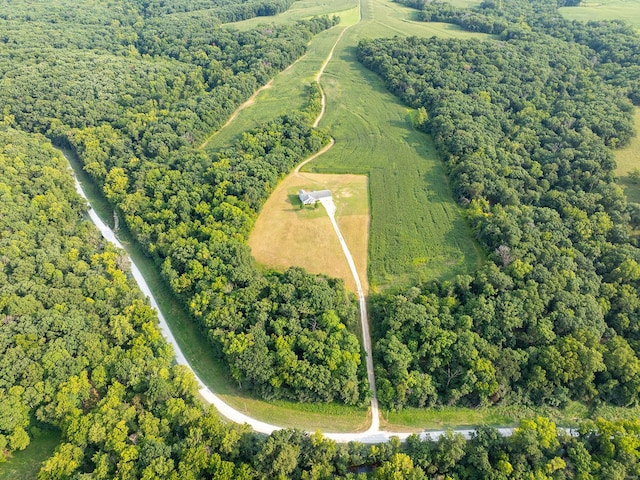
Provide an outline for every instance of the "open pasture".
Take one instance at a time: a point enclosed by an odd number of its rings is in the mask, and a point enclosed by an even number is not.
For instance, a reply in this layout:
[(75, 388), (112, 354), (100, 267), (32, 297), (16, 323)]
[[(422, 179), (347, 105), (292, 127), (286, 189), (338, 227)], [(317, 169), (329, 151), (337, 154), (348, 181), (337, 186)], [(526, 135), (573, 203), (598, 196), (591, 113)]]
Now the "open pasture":
[(246, 131), (288, 112), (302, 109), (307, 101), (306, 88), (313, 82), (323, 62), (342, 31), (347, 27), (357, 22), (359, 17), (359, 9), (355, 7), (347, 11), (340, 13), (341, 23), (334, 27), (315, 36), (309, 44), (305, 55), (291, 66), (276, 76), (269, 87), (258, 94), (253, 103), (238, 113), (237, 117), (229, 124), (214, 134), (207, 145), (207, 150), (212, 152), (229, 146)]
[(601, 0), (597, 1), (587, 1), (582, 3), (578, 6), (560, 8), (559, 10), (564, 17), (571, 20), (587, 21), (610, 20), (618, 19), (626, 21), (636, 28), (640, 30), (640, 3), (636, 0)]
[(336, 218), (354, 260), (366, 292), (367, 243), (369, 219), (367, 177), (360, 175), (329, 175), (302, 173), (291, 173), (277, 188), (264, 206), (249, 239), (249, 244), (258, 263), (270, 268), (282, 269), (291, 266), (301, 266), (313, 273), (320, 273), (343, 279), (350, 290), (356, 292), (355, 282), (330, 221), (323, 207), (319, 203), (316, 207), (306, 206), (302, 208), (297, 193), (300, 189), (311, 190), (330, 189), (337, 209)]
[[(616, 173), (618, 176), (618, 182), (624, 190), (628, 200), (632, 202), (640, 203), (640, 180), (633, 179), (629, 177), (629, 172), (635, 169), (640, 169), (640, 137), (637, 133), (636, 136), (631, 140), (630, 144), (620, 149), (615, 151), (615, 157), (617, 165)], [(636, 107), (634, 115), (634, 120), (636, 132), (640, 132), (640, 109)]]

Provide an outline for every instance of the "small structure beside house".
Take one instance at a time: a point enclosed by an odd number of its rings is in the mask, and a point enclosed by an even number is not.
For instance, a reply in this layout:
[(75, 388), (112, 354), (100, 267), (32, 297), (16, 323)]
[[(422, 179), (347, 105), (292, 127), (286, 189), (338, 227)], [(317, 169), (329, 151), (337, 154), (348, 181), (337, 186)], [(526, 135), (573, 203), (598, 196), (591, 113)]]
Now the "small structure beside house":
[(324, 190), (314, 191), (308, 192), (304, 190), (300, 190), (298, 194), (299, 198), (303, 205), (314, 205), (318, 201), (324, 198), (331, 198), (331, 190)]

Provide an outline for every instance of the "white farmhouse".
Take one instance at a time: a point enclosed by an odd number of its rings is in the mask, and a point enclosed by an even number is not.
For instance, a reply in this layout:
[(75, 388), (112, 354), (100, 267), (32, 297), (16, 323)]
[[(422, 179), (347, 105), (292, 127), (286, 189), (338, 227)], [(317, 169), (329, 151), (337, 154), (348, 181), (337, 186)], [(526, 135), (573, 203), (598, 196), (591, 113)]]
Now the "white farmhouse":
[(303, 205), (312, 205), (321, 199), (326, 198), (331, 198), (331, 190), (323, 190), (308, 192), (304, 190), (300, 190), (298, 194), (299, 198)]

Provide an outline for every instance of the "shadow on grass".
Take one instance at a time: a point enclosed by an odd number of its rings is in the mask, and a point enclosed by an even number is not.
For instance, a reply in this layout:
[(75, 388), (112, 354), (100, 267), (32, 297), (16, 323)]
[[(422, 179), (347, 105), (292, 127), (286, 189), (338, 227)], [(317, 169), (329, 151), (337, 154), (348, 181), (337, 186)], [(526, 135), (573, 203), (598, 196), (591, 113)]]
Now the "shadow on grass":
[(298, 195), (299, 194), (290, 194), (288, 195), (287, 196), (287, 202), (291, 205), (296, 209), (301, 209), (303, 205)]

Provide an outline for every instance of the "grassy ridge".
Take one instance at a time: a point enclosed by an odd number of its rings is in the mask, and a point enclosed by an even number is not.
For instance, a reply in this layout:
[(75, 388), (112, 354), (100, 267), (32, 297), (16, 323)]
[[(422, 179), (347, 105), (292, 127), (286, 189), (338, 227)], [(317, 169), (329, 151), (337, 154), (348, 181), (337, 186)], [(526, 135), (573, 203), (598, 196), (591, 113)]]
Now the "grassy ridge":
[(216, 133), (210, 140), (206, 148), (210, 152), (229, 147), (233, 144), (234, 140), (240, 137), (242, 133), (287, 112), (302, 109), (307, 100), (306, 91), (307, 86), (313, 82), (322, 63), (341, 32), (350, 21), (357, 21), (357, 8), (349, 11), (348, 17), (341, 15), (341, 23), (337, 26), (315, 36), (308, 46), (307, 53), (291, 67), (277, 75), (270, 87), (262, 91), (256, 98), (254, 103), (240, 112), (233, 122)]
[(567, 19), (583, 21), (590, 21), (622, 19), (633, 25), (636, 29), (640, 29), (640, 2), (629, 0), (599, 0), (597, 1), (589, 1), (583, 2), (580, 6), (570, 7), (564, 7), (559, 9), (560, 13)]

